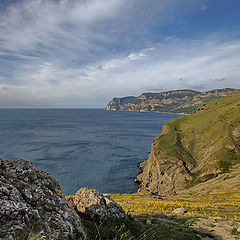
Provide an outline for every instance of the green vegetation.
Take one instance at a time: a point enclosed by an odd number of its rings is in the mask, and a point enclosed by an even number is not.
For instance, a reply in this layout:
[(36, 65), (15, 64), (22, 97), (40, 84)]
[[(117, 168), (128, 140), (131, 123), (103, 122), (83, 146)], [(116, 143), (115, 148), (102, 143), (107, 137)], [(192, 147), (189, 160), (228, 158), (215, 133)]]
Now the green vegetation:
[[(43, 233), (43, 229), (45, 228), (44, 224), (45, 225), (43, 221), (38, 219), (33, 219), (30, 226), (29, 226), (25, 229), (20, 231), (15, 234), (15, 238), (12, 240), (40, 240), (49, 239), (49, 237), (44, 235)], [(82, 238), (82, 234), (73, 234), (74, 238), (72, 236), (68, 236), (64, 231), (64, 229), (59, 229), (57, 225), (53, 227), (57, 228), (56, 229), (56, 233), (57, 235), (59, 240), (64, 240), (75, 239), (77, 240)], [(7, 240), (11, 240), (9, 239), (4, 239)], [(1, 240), (1, 235), (0, 238)]]
[(130, 103), (137, 104), (141, 102), (141, 100), (136, 97), (131, 96), (129, 97), (120, 98), (120, 102), (121, 104), (125, 104)]
[(16, 235), (16, 240), (29, 240), (27, 239), (35, 240), (35, 239), (37, 240), (44, 239), (44, 238), (40, 233), (44, 226), (44, 222), (43, 224), (42, 220), (33, 219), (31, 225), (32, 226), (30, 226), (24, 230), (23, 231), (19, 231)]
[(151, 223), (147, 223), (146, 216), (142, 215), (143, 216), (136, 217), (136, 221), (140, 223), (142, 227), (143, 232), (140, 239), (156, 240), (160, 239), (164, 239), (168, 240), (169, 239), (180, 240), (184, 239), (189, 240), (201, 239), (204, 237), (211, 237), (212, 239), (212, 235), (208, 233), (203, 233), (194, 229), (190, 228), (190, 224), (191, 226), (195, 220), (196, 222), (196, 218), (190, 217), (180, 217), (168, 216), (170, 217), (164, 216), (160, 217), (155, 215), (153, 215), (147, 218), (149, 220), (150, 218)]
[(238, 235), (239, 233), (237, 230), (237, 228), (233, 228), (233, 230), (232, 228), (230, 232), (231, 234), (232, 235)]
[(194, 159), (190, 153), (183, 147), (182, 142), (182, 135), (181, 130), (179, 127), (180, 122), (181, 124), (182, 118), (179, 118), (172, 121), (171, 121), (167, 124), (168, 132), (159, 136), (156, 138), (158, 143), (157, 145), (158, 147), (157, 152), (160, 152), (159, 157), (162, 157), (163, 155), (167, 155), (171, 157), (179, 157), (179, 156), (186, 162), (196, 165), (196, 163)]
[(211, 96), (213, 97), (209, 97), (202, 100), (205, 104), (206, 103), (217, 99), (222, 98), (219, 96)]
[(196, 91), (190, 90), (174, 90), (172, 91), (156, 93), (144, 93), (140, 96), (144, 96), (148, 99), (163, 99), (167, 97), (167, 98), (172, 99), (177, 98), (181, 99), (187, 96), (188, 97), (191, 99), (197, 94), (201, 93)]
[(217, 225), (215, 225), (211, 223), (211, 224), (206, 225), (211, 228), (213, 228)]
[(112, 219), (105, 221), (101, 221), (97, 219), (93, 220), (87, 216), (82, 214), (80, 216), (83, 224), (86, 230), (87, 234), (86, 240), (96, 239), (97, 240), (109, 240), (113, 239), (117, 240), (124, 239), (136, 239), (133, 237), (137, 237), (141, 235), (141, 228), (140, 224), (135, 221), (131, 218), (119, 219)]
[[(199, 174), (195, 174), (195, 177), (193, 183), (192, 181), (192, 186), (197, 185), (197, 184), (205, 182), (217, 176), (216, 174), (206, 174), (202, 176), (198, 177), (196, 176)], [(194, 176), (193, 173), (192, 175)]]
[(175, 110), (170, 111), (173, 113), (181, 113), (190, 114), (194, 112), (196, 108), (196, 106), (189, 106), (191, 107), (187, 107), (183, 108), (184, 107), (180, 108), (179, 108)]
[(187, 220), (185, 223), (186, 226), (192, 226), (194, 222), (195, 223), (197, 220), (197, 218), (193, 217), (188, 219)]
[(87, 236), (84, 238), (87, 240), (93, 239), (100, 240), (139, 240), (176, 239), (184, 239), (188, 240), (201, 239), (200, 236), (204, 237), (208, 236), (211, 237), (211, 235), (199, 232), (189, 227), (197, 220), (196, 217), (181, 217), (169, 216), (161, 215), (163, 216), (151, 215), (142, 215), (133, 217), (129, 217), (125, 219), (114, 219), (106, 221), (99, 221), (95, 220), (94, 222), (90, 219), (83, 215), (81, 218), (84, 225), (87, 231)]
[(155, 150), (158, 154), (158, 157), (169, 156), (173, 156), (187, 163), (191, 163), (199, 171), (191, 174), (194, 179), (192, 183), (195, 185), (209, 180), (218, 176), (218, 174), (229, 172), (236, 164), (240, 163), (240, 149), (239, 145), (240, 139), (240, 91), (239, 91), (231, 95), (207, 103), (197, 109), (195, 114), (190, 115), (178, 118), (167, 123), (165, 127), (166, 131), (156, 138), (157, 142), (157, 146)]

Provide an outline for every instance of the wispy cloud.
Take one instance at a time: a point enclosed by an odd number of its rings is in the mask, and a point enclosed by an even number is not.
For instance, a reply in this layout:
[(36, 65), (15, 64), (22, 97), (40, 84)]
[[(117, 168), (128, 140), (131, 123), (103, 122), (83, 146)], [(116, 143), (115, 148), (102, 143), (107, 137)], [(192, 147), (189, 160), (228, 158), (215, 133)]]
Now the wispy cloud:
[[(37, 54), (53, 55), (53, 50), (56, 52), (64, 53), (64, 46), (68, 50), (78, 50), (85, 51), (106, 49), (104, 45), (118, 42), (122, 44), (124, 40), (128, 41), (134, 34), (144, 36), (148, 31), (146, 27), (147, 25), (149, 30), (151, 25), (172, 21), (175, 8), (179, 5), (172, 0), (168, 1), (164, 0), (157, 4), (152, 0), (144, 0), (140, 1), (134, 0), (130, 1), (124, 0), (111, 0), (107, 2), (103, 0), (65, 0), (55, 1), (39, 0), (35, 1), (27, 0), (11, 5), (2, 11), (0, 16), (1, 24), (1, 49), (11, 51), (30, 52), (38, 49)], [(190, 1), (182, 0), (183, 4)], [(135, 39), (135, 45), (139, 40)], [(143, 32), (139, 32), (142, 28)], [(133, 45), (133, 43), (128, 44)]]
[(112, 96), (136, 95), (149, 89), (166, 89), (186, 88), (205, 89), (217, 87), (239, 87), (238, 78), (240, 71), (239, 63), (240, 43), (233, 35), (240, 32), (237, 30), (226, 38), (224, 31), (204, 36), (200, 39), (180, 38), (173, 35), (166, 35), (162, 33), (164, 28), (172, 24), (181, 25), (183, 17), (204, 6), (200, 0), (184, 0), (180, 2), (173, 0), (163, 0), (159, 1), (151, 0), (109, 0), (106, 5), (106, 0), (61, 0), (57, 1), (37, 0), (26, 0), (0, 7), (0, 107), (71, 107), (103, 107)]
[[(148, 51), (144, 50), (144, 57), (130, 62), (127, 56), (124, 62), (124, 59), (114, 60), (116, 66), (101, 71), (97, 69), (86, 74), (91, 78), (98, 77), (102, 82), (106, 78), (114, 79), (112, 82), (111, 89), (108, 93), (112, 96), (118, 93), (122, 94), (131, 93), (137, 94), (140, 91), (145, 91), (148, 89), (166, 89), (164, 90), (189, 88), (201, 90), (205, 90), (210, 88), (227, 87), (239, 88), (239, 79), (240, 69), (238, 61), (240, 54), (240, 40), (223, 42), (210, 38), (198, 40), (175, 39), (166, 43), (156, 44), (153, 51)], [(219, 34), (218, 39), (222, 36)]]

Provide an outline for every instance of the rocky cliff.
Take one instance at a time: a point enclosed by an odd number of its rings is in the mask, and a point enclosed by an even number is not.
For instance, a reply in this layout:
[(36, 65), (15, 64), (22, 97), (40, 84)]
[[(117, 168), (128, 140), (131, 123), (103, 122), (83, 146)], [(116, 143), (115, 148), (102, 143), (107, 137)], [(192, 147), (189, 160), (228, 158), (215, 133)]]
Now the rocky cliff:
[(47, 239), (78, 239), (84, 232), (80, 218), (72, 206), (68, 204), (59, 185), (51, 176), (44, 172), (39, 170), (27, 161), (22, 160), (13, 162), (0, 159), (0, 239), (29, 239), (34, 236), (38, 236), (38, 239), (43, 239), (42, 236), (47, 237)]
[(147, 160), (139, 165), (141, 172), (137, 178), (140, 192), (147, 192), (163, 196), (176, 193), (188, 187), (188, 188), (215, 178), (221, 174), (229, 172), (235, 167), (240, 164), (240, 90), (232, 95), (209, 102), (197, 108), (194, 114), (188, 115), (171, 121), (163, 126), (161, 134), (153, 140), (151, 152)]
[(225, 88), (227, 89), (217, 89), (209, 91), (203, 92), (199, 92), (191, 90), (178, 90), (156, 93), (144, 93), (136, 97), (133, 96), (121, 98), (115, 98), (109, 102), (105, 109), (115, 111), (129, 111), (152, 112), (159, 112), (182, 113), (192, 113), (199, 106), (207, 102), (220, 97), (229, 95), (236, 91), (235, 89)]

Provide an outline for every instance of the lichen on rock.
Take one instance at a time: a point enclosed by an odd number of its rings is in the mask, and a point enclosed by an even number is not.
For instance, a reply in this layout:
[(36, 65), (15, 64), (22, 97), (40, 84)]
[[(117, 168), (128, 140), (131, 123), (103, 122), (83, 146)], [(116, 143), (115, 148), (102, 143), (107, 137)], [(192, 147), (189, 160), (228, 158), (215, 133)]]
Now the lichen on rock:
[(117, 204), (108, 196), (101, 193), (95, 189), (89, 188), (81, 188), (81, 189), (77, 191), (74, 195), (71, 196), (68, 200), (71, 205), (75, 207), (78, 212), (89, 216), (93, 219), (95, 218), (103, 220), (105, 220), (113, 218), (122, 218), (126, 216), (125, 212), (124, 211), (121, 206)]
[(68, 204), (60, 187), (56, 180), (45, 172), (39, 170), (27, 161), (22, 160), (14, 161), (9, 161), (0, 159), (0, 239), (12, 238), (19, 237), (19, 239), (28, 239), (31, 234), (39, 234), (44, 236), (48, 239), (61, 239), (61, 236), (65, 236), (65, 239), (73, 239), (77, 236), (81, 236), (84, 232), (82, 226), (80, 218), (74, 210), (74, 208)]

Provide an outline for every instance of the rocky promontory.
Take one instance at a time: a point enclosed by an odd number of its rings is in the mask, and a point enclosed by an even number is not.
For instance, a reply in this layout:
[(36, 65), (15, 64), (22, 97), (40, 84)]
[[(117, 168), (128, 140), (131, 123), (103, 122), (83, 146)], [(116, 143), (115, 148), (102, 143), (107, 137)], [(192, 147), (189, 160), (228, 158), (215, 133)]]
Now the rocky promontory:
[(136, 180), (139, 184), (139, 192), (144, 192), (162, 196), (168, 196), (179, 192), (187, 188), (193, 187), (201, 183), (204, 183), (221, 175), (229, 173), (240, 166), (240, 91), (230, 95), (207, 103), (197, 108), (194, 114), (188, 115), (172, 120), (164, 125), (160, 135), (153, 140), (151, 151), (147, 160), (140, 164), (140, 173)]
[(193, 113), (196, 108), (201, 105), (214, 99), (216, 99), (233, 93), (238, 90), (230, 88), (226, 88), (224, 89), (217, 89), (204, 92), (200, 92), (191, 90), (176, 90), (157, 93), (143, 93), (137, 97), (132, 96), (120, 98), (113, 98), (107, 105), (105, 109), (113, 111), (129, 111), (152, 112), (160, 112), (177, 113), (181, 113), (186, 114)]

